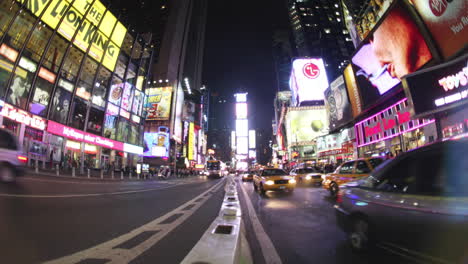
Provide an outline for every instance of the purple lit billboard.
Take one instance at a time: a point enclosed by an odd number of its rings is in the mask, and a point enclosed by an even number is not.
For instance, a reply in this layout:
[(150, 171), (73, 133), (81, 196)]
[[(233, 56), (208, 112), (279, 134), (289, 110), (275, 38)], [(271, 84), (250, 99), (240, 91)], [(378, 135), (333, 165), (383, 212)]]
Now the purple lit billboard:
[(329, 84), (323, 60), (320, 58), (303, 58), (299, 59), (294, 59), (292, 66), (292, 70), (289, 83), (292, 94), (293, 106), (299, 106), (302, 102), (311, 101), (318, 101), (323, 103), (324, 99), (324, 92), (328, 87)]

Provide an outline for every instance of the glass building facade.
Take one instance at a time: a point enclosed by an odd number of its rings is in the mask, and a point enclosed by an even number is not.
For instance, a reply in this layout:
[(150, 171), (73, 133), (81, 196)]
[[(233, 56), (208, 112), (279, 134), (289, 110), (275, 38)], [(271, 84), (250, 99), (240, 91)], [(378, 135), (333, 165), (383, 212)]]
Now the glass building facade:
[(145, 35), (132, 34), (100, 1), (57, 0), (39, 1), (15, 0), (17, 1), (1, 1), (0, 6), (0, 106), (1, 107), (0, 124), (15, 134), (30, 158), (56, 162), (66, 167), (75, 164), (91, 168), (135, 166), (142, 152), (143, 138), (142, 123), (144, 119), (143, 103), (145, 99), (144, 91), (148, 76), (153, 50)]

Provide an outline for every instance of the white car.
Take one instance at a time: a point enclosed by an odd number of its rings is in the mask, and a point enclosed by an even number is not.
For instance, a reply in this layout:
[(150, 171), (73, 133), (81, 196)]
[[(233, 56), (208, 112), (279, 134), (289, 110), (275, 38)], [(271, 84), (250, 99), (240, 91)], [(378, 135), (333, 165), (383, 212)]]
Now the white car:
[(0, 180), (4, 182), (13, 182), (16, 178), (22, 174), (23, 167), (27, 161), (27, 156), (23, 155), (15, 136), (6, 130), (4, 129), (0, 129)]

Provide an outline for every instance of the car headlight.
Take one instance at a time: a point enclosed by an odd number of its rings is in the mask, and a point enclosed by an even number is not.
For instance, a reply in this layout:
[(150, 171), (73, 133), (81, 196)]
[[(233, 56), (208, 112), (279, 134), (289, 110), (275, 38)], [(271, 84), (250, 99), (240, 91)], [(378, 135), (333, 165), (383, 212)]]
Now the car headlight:
[(305, 178), (306, 180), (310, 180), (312, 177), (309, 175), (308, 174)]
[(264, 183), (267, 185), (273, 185), (274, 183), (274, 181), (270, 180), (269, 180)]
[(296, 180), (295, 179), (291, 179), (290, 178), (289, 183), (294, 184), (292, 183), (296, 183)]
[(243, 178), (247, 178), (248, 176), (247, 175), (243, 175)]

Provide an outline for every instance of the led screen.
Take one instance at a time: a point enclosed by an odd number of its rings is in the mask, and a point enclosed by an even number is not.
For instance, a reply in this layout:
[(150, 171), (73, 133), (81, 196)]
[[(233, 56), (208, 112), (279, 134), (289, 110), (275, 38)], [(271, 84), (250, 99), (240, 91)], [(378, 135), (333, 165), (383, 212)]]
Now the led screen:
[(244, 119), (240, 120), (236, 120), (236, 133), (237, 137), (248, 137), (248, 120)]
[(171, 105), (172, 93), (172, 87), (161, 87), (159, 88), (149, 88), (146, 90), (147, 100), (145, 104), (145, 108), (147, 112), (147, 120), (168, 120), (170, 116)]
[(236, 118), (239, 119), (246, 119), (248, 114), (247, 111), (247, 103), (236, 103)]
[(251, 149), (255, 149), (256, 147), (256, 135), (255, 130), (249, 130), (249, 148)]
[(368, 41), (364, 43), (352, 58), (352, 62), (355, 67), (354, 72), (364, 108), (367, 108), (374, 104), (381, 96), (391, 90), (399, 84), (402, 77), (419, 69), (432, 59), (432, 55), (420, 30), (409, 13), (401, 4), (397, 4), (388, 14), (377, 29), (373, 32)]
[(293, 61), (292, 70), (289, 83), (292, 94), (292, 100), (294, 105), (297, 106), (306, 101), (319, 101), (323, 102), (324, 98), (324, 92), (328, 85), (328, 80), (323, 61), (322, 59), (318, 58), (313, 59), (309, 58), (305, 58), (303, 59), (297, 59)]
[(303, 142), (311, 142), (315, 138), (322, 135), (327, 134), (329, 130), (329, 124), (326, 112), (325, 107), (303, 107), (299, 108), (290, 108), (286, 116), (286, 122), (287, 138), (289, 145), (299, 144)]
[(461, 0), (457, 1), (435, 0), (411, 0), (411, 1), (420, 15), (438, 46), (444, 57), (450, 57), (467, 45), (468, 25), (468, 2)]
[(237, 154), (248, 154), (248, 137), (237, 137)]
[(167, 157), (169, 154), (169, 134), (164, 132), (158, 132), (156, 133), (150, 132), (146, 133), (144, 133), (144, 137), (143, 156), (152, 157)]

